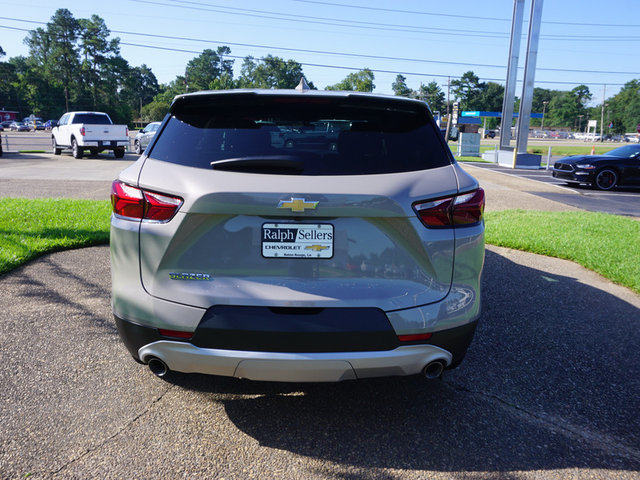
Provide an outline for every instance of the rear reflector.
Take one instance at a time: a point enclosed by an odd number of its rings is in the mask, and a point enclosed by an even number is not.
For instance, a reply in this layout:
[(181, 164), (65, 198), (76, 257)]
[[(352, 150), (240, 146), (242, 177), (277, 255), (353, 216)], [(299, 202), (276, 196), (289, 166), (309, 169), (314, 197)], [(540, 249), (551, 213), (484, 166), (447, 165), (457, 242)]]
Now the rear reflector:
[(163, 329), (159, 329), (159, 332), (161, 336), (181, 339), (188, 340), (190, 340), (193, 336), (193, 332), (178, 331)]
[(111, 192), (111, 201), (114, 214), (125, 218), (139, 220), (146, 220), (160, 222), (166, 222), (172, 219), (184, 201), (181, 198), (140, 189), (116, 180), (112, 183)]
[(409, 342), (422, 341), (430, 339), (432, 335), (432, 333), (424, 333), (422, 334), (398, 335), (398, 340), (401, 342)]
[(476, 190), (468, 193), (424, 202), (418, 202), (413, 205), (414, 210), (424, 225), (430, 228), (442, 228), (460, 226), (468, 226), (480, 223), (482, 221), (485, 202), (484, 191), (481, 187)]

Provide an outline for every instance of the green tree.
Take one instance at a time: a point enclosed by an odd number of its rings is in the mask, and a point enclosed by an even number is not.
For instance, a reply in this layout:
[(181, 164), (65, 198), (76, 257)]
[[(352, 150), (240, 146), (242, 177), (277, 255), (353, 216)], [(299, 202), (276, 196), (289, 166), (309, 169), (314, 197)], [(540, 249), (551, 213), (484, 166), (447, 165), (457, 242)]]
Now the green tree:
[[(557, 127), (573, 127), (581, 114), (576, 98), (569, 92), (562, 92), (561, 94), (553, 97), (548, 107), (548, 123)], [(584, 120), (577, 123), (580, 127), (584, 126)]]
[(348, 91), (367, 92), (371, 92), (375, 89), (375, 85), (373, 82), (375, 78), (374, 73), (369, 69), (366, 68), (356, 73), (351, 73), (344, 79), (340, 82), (334, 85), (326, 87), (326, 90)]
[(439, 85), (435, 80), (425, 85), (421, 84), (419, 89), (416, 93), (416, 97), (427, 102), (432, 112), (440, 111), (444, 116), (447, 107), (445, 95)]
[(105, 75), (109, 76), (112, 70), (104, 68), (107, 65), (111, 66), (109, 60), (119, 55), (119, 38), (109, 40), (110, 32), (103, 19), (96, 15), (92, 15), (91, 19), (78, 19), (79, 31), (81, 61), (80, 70), (83, 86), (89, 89), (92, 100), (93, 109), (97, 109), (100, 102), (99, 97), (101, 88), (103, 94), (111, 95), (115, 93), (112, 88), (105, 92), (103, 84), (110, 80)]
[(392, 85), (392, 90), (396, 96), (411, 97), (415, 95), (415, 92), (407, 86), (406, 81), (406, 77), (399, 74), (396, 78)]
[[(606, 107), (605, 122), (608, 118), (613, 124), (612, 132), (617, 133), (624, 133), (635, 132), (637, 126), (640, 121), (640, 79), (635, 79), (626, 83), (622, 89), (616, 95), (605, 102), (609, 105)], [(600, 114), (601, 106), (597, 107), (598, 114)]]
[(146, 122), (158, 121), (162, 120), (169, 110), (171, 104), (175, 96), (186, 93), (186, 84), (185, 77), (179, 76), (167, 85), (161, 85), (159, 93), (155, 95), (152, 102), (143, 106), (141, 112), (141, 119)]
[[(0, 108), (13, 109), (17, 104), (16, 89), (15, 84), (18, 79), (15, 66), (10, 62), (0, 62)], [(0, 59), (6, 55), (1, 46), (0, 49)]]
[(466, 71), (460, 79), (453, 80), (451, 83), (453, 96), (459, 100), (461, 104), (461, 109), (466, 110), (481, 110), (479, 102), (479, 98), (486, 85), (480, 81), (478, 76), (473, 73), (473, 71)]
[(223, 56), (230, 55), (231, 51), (229, 47), (225, 46), (221, 46), (215, 51), (208, 49), (204, 50), (201, 54), (188, 62), (185, 75), (188, 80), (188, 85), (189, 91), (193, 91), (213, 89), (215, 82), (224, 76), (233, 76), (233, 66), (234, 60), (230, 59), (225, 60)]
[[(548, 119), (549, 105), (552, 98), (560, 92), (542, 88), (535, 87), (533, 92), (532, 105), (532, 113), (545, 113), (545, 126), (551, 126)], [(541, 119), (532, 118), (530, 124), (532, 127), (537, 126), (541, 126), (543, 120)]]
[(581, 85), (569, 91), (551, 91), (551, 98), (546, 110), (545, 120), (545, 124), (560, 127), (568, 127), (584, 129), (586, 125), (588, 110), (585, 104), (593, 97), (586, 85)]
[(122, 101), (126, 102), (131, 109), (136, 112), (138, 117), (142, 117), (141, 110), (143, 105), (149, 104), (160, 91), (160, 88), (156, 77), (153, 73), (150, 68), (143, 64), (142, 66), (130, 68), (123, 82), (123, 87), (120, 92), (120, 97)]
[[(253, 57), (249, 56), (245, 58), (241, 69), (241, 73), (237, 83), (240, 88), (290, 89), (292, 89), (296, 87), (304, 75), (301, 64), (293, 60), (285, 60), (279, 57), (268, 55), (257, 62)], [(308, 82), (311, 89), (315, 88), (311, 82)]]
[(47, 24), (46, 32), (40, 28), (30, 34), (25, 41), (29, 48), (31, 56), (40, 61), (47, 75), (51, 77), (53, 81), (61, 85), (64, 91), (65, 105), (68, 112), (71, 95), (77, 91), (77, 74), (79, 67), (78, 50), (76, 44), (80, 30), (80, 25), (68, 9), (61, 8), (57, 10)]

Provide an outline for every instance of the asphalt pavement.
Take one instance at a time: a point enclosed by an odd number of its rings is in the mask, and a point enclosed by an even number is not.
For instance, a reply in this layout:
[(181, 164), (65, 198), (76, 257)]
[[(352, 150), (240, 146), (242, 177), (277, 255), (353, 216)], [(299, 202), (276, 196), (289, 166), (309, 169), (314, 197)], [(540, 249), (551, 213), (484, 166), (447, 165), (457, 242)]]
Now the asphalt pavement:
[[(109, 305), (110, 281), (108, 246), (53, 253), (0, 277), (0, 339), (0, 478), (85, 478), (364, 479), (527, 479), (586, 478), (640, 479), (640, 364), (636, 348), (640, 343), (640, 296), (570, 262), (488, 246), (483, 281), (483, 316), (463, 365), (432, 382), (414, 377), (322, 384), (265, 383), (193, 374), (173, 374), (163, 381), (132, 360), (117, 336)], [(521, 190), (531, 181), (469, 167), (485, 187), (490, 208), (572, 209), (576, 207)], [(4, 178), (4, 156), (0, 165), (0, 195), (6, 196), (12, 182), (26, 182), (36, 190), (60, 179)], [(66, 185), (75, 192), (108, 188), (109, 180), (76, 179)]]
[(522, 190), (537, 196), (576, 207), (583, 210), (635, 217), (640, 219), (640, 187), (616, 187), (610, 191), (603, 191), (592, 188), (586, 185), (570, 186), (565, 182), (552, 177), (552, 170), (542, 169), (533, 170), (508, 168), (496, 164), (495, 163), (465, 163), (477, 172), (478, 169), (490, 170), (495, 173), (532, 181)]

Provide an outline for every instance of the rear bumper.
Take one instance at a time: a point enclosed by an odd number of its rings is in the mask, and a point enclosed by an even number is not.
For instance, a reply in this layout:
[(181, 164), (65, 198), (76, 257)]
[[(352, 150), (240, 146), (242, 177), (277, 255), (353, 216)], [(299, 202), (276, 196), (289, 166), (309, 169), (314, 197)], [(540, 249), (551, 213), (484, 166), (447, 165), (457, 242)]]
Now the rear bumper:
[(176, 341), (163, 338), (157, 329), (140, 325), (115, 317), (120, 335), (133, 357), (145, 363), (154, 357), (162, 360), (170, 370), (186, 373), (199, 373), (234, 377), (265, 381), (302, 382), (328, 382), (375, 377), (412, 375), (420, 373), (427, 364), (433, 361), (442, 361), (447, 368), (453, 368), (461, 362), (473, 337), (477, 322), (434, 333), (428, 344), (403, 345), (393, 349), (380, 351), (316, 352), (303, 353), (236, 350), (217, 348), (202, 348), (185, 341)]
[(129, 140), (115, 140), (111, 141), (93, 140), (84, 140), (80, 147), (85, 148), (101, 148), (106, 150), (125, 147), (129, 147)]
[(263, 381), (298, 382), (333, 382), (371, 377), (408, 375), (417, 374), (430, 362), (438, 360), (450, 366), (452, 359), (451, 353), (432, 345), (417, 345), (402, 347), (389, 351), (364, 352), (296, 353), (257, 352), (199, 348), (189, 343), (169, 341), (158, 341), (142, 347), (138, 353), (141, 360), (146, 363), (153, 357), (163, 360), (171, 370), (187, 373), (200, 373), (235, 377)]

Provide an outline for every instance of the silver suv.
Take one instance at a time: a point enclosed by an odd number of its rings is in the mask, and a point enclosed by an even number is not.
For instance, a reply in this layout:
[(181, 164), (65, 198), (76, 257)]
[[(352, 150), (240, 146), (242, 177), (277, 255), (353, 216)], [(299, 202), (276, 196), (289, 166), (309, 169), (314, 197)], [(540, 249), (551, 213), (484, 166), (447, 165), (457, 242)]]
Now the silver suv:
[(139, 155), (142, 154), (147, 147), (153, 137), (156, 133), (161, 123), (162, 122), (152, 122), (145, 126), (145, 128), (137, 133), (134, 139), (134, 149), (135, 153)]
[[(453, 159), (425, 103), (404, 98), (340, 92), (268, 90), (202, 92), (178, 96), (144, 154), (113, 183), (111, 235), (112, 302), (116, 325), (131, 355), (161, 377), (170, 370), (274, 381), (330, 381), (422, 373), (431, 379), (460, 363), (471, 341), (480, 313), (480, 279), (484, 256), (484, 191)], [(313, 125), (329, 121), (340, 126), (339, 132), (327, 132), (327, 141), (320, 142)], [(283, 138), (292, 130), (300, 133), (294, 145), (284, 145)], [(314, 141), (306, 142), (299, 136), (313, 129)]]

